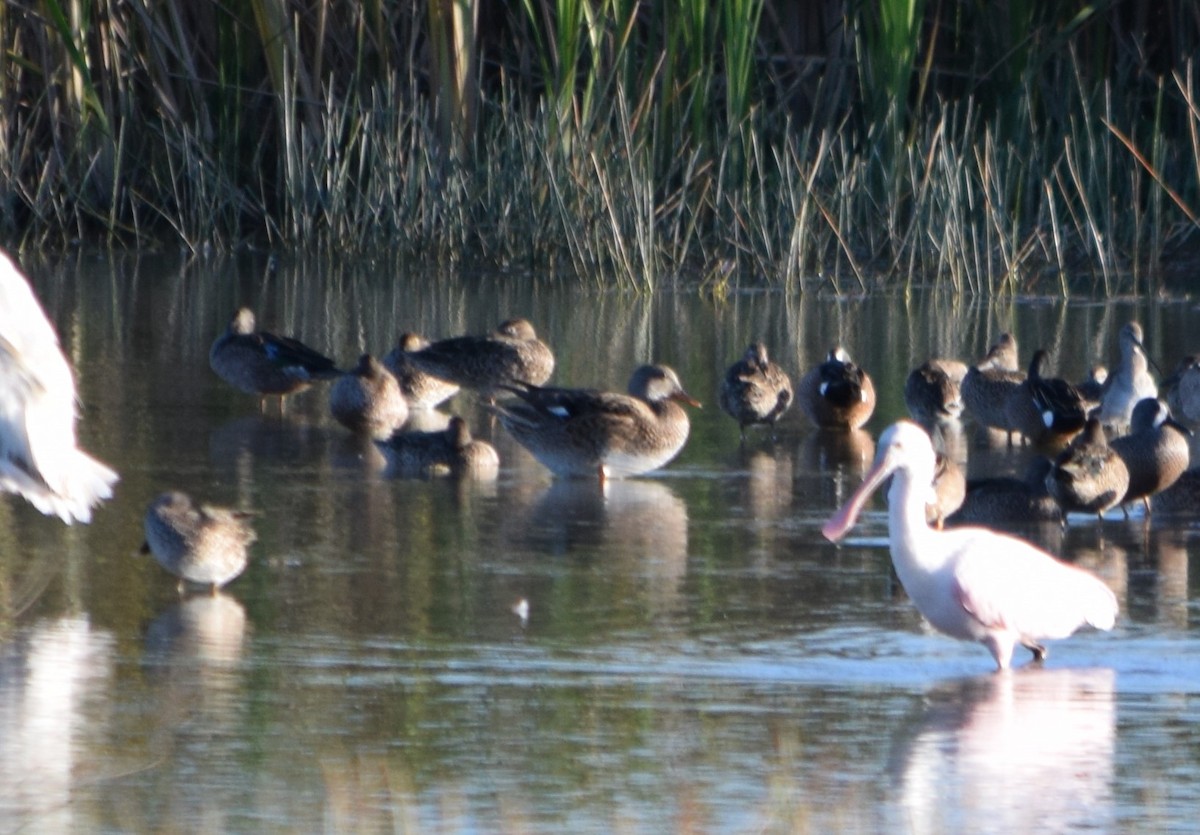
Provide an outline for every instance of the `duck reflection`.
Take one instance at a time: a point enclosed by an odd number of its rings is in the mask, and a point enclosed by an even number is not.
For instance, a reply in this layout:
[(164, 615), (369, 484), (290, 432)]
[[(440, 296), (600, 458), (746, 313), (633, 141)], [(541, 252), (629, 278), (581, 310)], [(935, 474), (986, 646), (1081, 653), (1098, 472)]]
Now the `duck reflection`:
[(556, 479), (536, 501), (530, 511), (527, 529), (539, 548), (558, 554), (593, 551), (598, 553), (614, 571), (624, 574), (632, 587), (640, 588), (649, 607), (656, 613), (674, 608), (687, 567), (688, 543), (688, 516), (685, 502), (662, 482), (643, 479), (612, 480), (602, 490), (593, 481), (580, 479)]
[(329, 433), (323, 429), (291, 417), (265, 417), (257, 415), (234, 419), (216, 428), (209, 436), (209, 455), (215, 465), (239, 470), (246, 459), (285, 463), (308, 464), (314, 460), (322, 458)]
[(86, 705), (107, 702), (104, 690), (113, 672), (114, 641), (109, 634), (94, 629), (85, 617), (77, 616), (42, 622), (0, 646), (0, 812), (8, 831), (66, 832), (80, 827), (72, 805), (76, 771), (94, 765), (79, 762), (89, 735), (104, 732), (86, 712)]
[(858, 486), (873, 461), (875, 452), (875, 440), (865, 429), (844, 431), (836, 430), (818, 430), (807, 436), (801, 445), (799, 458), (801, 471), (813, 480), (813, 488), (820, 497), (821, 506), (840, 506)]
[(189, 595), (168, 608), (150, 624), (146, 634), (147, 657), (148, 662), (171, 663), (180, 662), (203, 672), (204, 668), (228, 669), (236, 666), (241, 657), (246, 627), (245, 609), (235, 598), (223, 593), (213, 595), (205, 594)]
[(895, 751), (893, 765), (898, 807), (884, 813), (897, 815), (889, 829), (917, 832), (990, 831), (1015, 832), (1111, 831), (1116, 823), (1113, 784), (1116, 707), (1114, 697), (1115, 673), (1108, 669), (1069, 670), (1028, 667), (1013, 672), (947, 683), (927, 694), (925, 710)]
[(792, 457), (784, 448), (772, 448), (740, 450), (741, 465), (749, 474), (744, 483), (744, 504), (750, 516), (759, 521), (774, 521), (790, 514), (793, 492), (794, 465)]

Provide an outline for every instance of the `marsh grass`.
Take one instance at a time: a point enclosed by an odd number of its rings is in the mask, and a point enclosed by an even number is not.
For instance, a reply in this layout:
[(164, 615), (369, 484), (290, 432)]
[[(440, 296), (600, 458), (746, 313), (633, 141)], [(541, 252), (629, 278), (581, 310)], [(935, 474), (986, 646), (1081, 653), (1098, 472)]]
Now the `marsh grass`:
[[(843, 36), (855, 59), (857, 88), (823, 80), (808, 91), (808, 108), (797, 108), (796, 55), (762, 20), (779, 21), (780, 7), (768, 0), (660, 4), (623, 0), (528, 0), (509, 6), (474, 0), (431, 0), (423, 4), (302, 4), (294, 0), (250, 0), (233, 6), (32, 0), (0, 9), (0, 236), (18, 244), (44, 246), (101, 238), (120, 246), (174, 241), (194, 252), (256, 244), (365, 251), (382, 246), (418, 258), (554, 272), (605, 285), (649, 291), (664, 277), (695, 275), (716, 296), (748, 280), (850, 293), (930, 282), (964, 292), (992, 294), (1079, 287), (1111, 293), (1153, 289), (1164, 262), (1195, 251), (1200, 207), (1200, 123), (1194, 66), (1181, 58), (1158, 75), (1119, 34), (1118, 7), (1010, 2), (1002, 11), (908, 0), (846, 4)], [(1161, 12), (1183, 55), (1200, 41), (1200, 23), (1186, 4), (1164, 3)]]

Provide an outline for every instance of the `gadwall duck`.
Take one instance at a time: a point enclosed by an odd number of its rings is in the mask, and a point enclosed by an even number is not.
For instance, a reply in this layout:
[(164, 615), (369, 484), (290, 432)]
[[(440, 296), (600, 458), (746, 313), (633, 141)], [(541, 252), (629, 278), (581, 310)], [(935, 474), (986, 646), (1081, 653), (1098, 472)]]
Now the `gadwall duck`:
[(720, 388), (720, 407), (738, 422), (744, 440), (747, 426), (758, 424), (773, 426), (790, 406), (793, 398), (792, 383), (787, 373), (775, 363), (769, 360), (766, 346), (760, 342), (749, 346), (741, 359), (728, 368)]
[(1009, 425), (1035, 444), (1062, 444), (1081, 431), (1087, 419), (1087, 404), (1085, 398), (1074, 385), (1062, 379), (1044, 377), (1041, 373), (1048, 355), (1044, 349), (1033, 352), (1027, 378), (1010, 393), (1006, 406)]
[(1086, 423), (1084, 429), (1055, 459), (1054, 466), (1046, 481), (1047, 487), (1064, 512), (1063, 520), (1065, 525), (1066, 513), (1073, 511), (1095, 513), (1099, 518), (1106, 511), (1122, 502), (1129, 486), (1130, 474), (1123, 459), (1109, 446), (1103, 427), (1097, 419), (1091, 418)]
[(499, 465), (499, 458), (493, 446), (484, 441), (473, 438), (466, 421), (461, 416), (453, 416), (445, 430), (424, 432), (396, 432), (388, 440), (377, 442), (388, 460), (389, 474), (402, 477), (425, 477), (447, 474), (462, 477), (485, 478), (496, 476)]
[(142, 550), (151, 552), (162, 567), (179, 578), (180, 592), (188, 583), (207, 587), (212, 594), (242, 573), (247, 563), (247, 549), (257, 538), (248, 521), (250, 514), (230, 509), (194, 504), (190, 497), (178, 491), (162, 493), (149, 505), (144, 520), (145, 542)]
[(1017, 343), (1013, 336), (1007, 332), (1002, 334), (989, 349), (983, 360), (969, 368), (961, 384), (962, 396), (966, 409), (981, 426), (1005, 432), (1011, 445), (1012, 433), (1019, 430), (1010, 420), (1007, 405), (1010, 397), (1025, 379), (1025, 374), (1017, 369)]
[(859, 429), (870, 419), (876, 404), (876, 393), (870, 376), (860, 367), (853, 362), (844, 348), (837, 346), (830, 351), (825, 361), (807, 373), (801, 381), (798, 388), (800, 405), (815, 426), (828, 429)]
[(1024, 478), (996, 477), (967, 481), (966, 495), (960, 508), (948, 518), (948, 524), (1021, 525), (1028, 523), (1049, 522), (1061, 523), (1063, 511), (1048, 490), (1047, 479), (1053, 468), (1053, 462), (1047, 457), (1038, 455), (1030, 463)]
[(244, 307), (236, 311), (226, 331), (214, 341), (209, 356), (211, 368), (218, 376), (244, 393), (258, 395), (262, 406), (267, 396), (279, 395), (281, 408), (285, 396), (305, 389), (318, 380), (331, 379), (343, 374), (332, 360), (295, 339), (257, 330), (255, 316), (249, 308)]
[(409, 355), (428, 347), (430, 343), (418, 334), (409, 332), (402, 334), (396, 347), (383, 358), (383, 364), (396, 378), (410, 409), (417, 410), (431, 410), (455, 395), (461, 388), (456, 384), (436, 377), (421, 370), (410, 360)]
[(1106, 380), (1099, 411), (1097, 416), (1104, 426), (1123, 431), (1129, 426), (1133, 409), (1141, 399), (1158, 397), (1158, 388), (1149, 370), (1150, 360), (1144, 349), (1142, 328), (1138, 322), (1129, 322), (1120, 330), (1118, 339), (1120, 355), (1118, 365)]
[(42, 513), (55, 515), (67, 523), (90, 521), (93, 507), (112, 496), (112, 487), (118, 480), (117, 473), (79, 449), (76, 435), (77, 403), (74, 377), (54, 331), (25, 277), (7, 256), (0, 251), (0, 491), (19, 493)]
[(661, 467), (674, 458), (686, 443), (690, 429), (689, 419), (680, 402), (697, 408), (701, 405), (685, 392), (675, 371), (665, 365), (644, 365), (635, 370), (629, 381), (627, 394), (584, 389), (544, 388), (528, 385), (507, 387), (521, 399), (493, 407), (505, 429), (540, 462), (558, 476), (598, 477), (602, 484), (609, 478), (633, 476)]
[(407, 355), (409, 362), (419, 369), (438, 378), (476, 391), (487, 400), (492, 400), (505, 384), (523, 383), (538, 386), (548, 380), (554, 369), (554, 357), (549, 347), (539, 339), (531, 323), (523, 318), (514, 318), (501, 323), (489, 336), (461, 336), (437, 341)]
[(395, 377), (376, 358), (365, 352), (351, 371), (338, 378), (330, 388), (329, 404), (332, 416), (354, 433), (378, 439), (386, 439), (408, 419), (408, 406)]
[(1171, 486), (1189, 466), (1189, 444), (1190, 430), (1173, 419), (1165, 403), (1155, 398), (1144, 398), (1134, 407), (1131, 417), (1131, 430), (1129, 434), (1112, 440), (1110, 446), (1123, 460), (1129, 473), (1129, 484), (1121, 503), (1141, 500), (1147, 512), (1151, 510), (1150, 496)]
[(907, 377), (904, 390), (904, 401), (911, 417), (928, 431), (937, 426), (953, 423), (959, 420), (964, 408), (960, 386), (961, 377), (956, 379), (941, 360), (931, 359), (912, 371)]

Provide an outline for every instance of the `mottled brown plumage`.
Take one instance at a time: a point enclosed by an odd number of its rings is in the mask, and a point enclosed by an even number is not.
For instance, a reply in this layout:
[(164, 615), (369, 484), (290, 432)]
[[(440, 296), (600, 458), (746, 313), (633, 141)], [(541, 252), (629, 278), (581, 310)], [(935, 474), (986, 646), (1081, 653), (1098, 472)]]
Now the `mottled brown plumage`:
[(720, 404), (723, 410), (737, 421), (744, 439), (746, 427), (757, 424), (774, 425), (790, 406), (793, 398), (792, 383), (787, 373), (769, 359), (766, 347), (763, 343), (754, 343), (748, 347), (742, 358), (728, 369), (720, 387)]
[(241, 391), (264, 398), (269, 395), (285, 396), (303, 390), (319, 380), (335, 378), (342, 373), (332, 360), (295, 339), (257, 330), (253, 311), (243, 307), (235, 313), (225, 333), (216, 339), (210, 349), (210, 366), (218, 376)]
[(1151, 509), (1150, 497), (1172, 485), (1189, 467), (1189, 431), (1172, 418), (1166, 404), (1155, 398), (1145, 398), (1136, 404), (1131, 415), (1131, 430), (1129, 434), (1113, 440), (1110, 445), (1124, 462), (1129, 474), (1128, 486), (1121, 503), (1141, 500), (1148, 513)]
[(455, 395), (460, 389), (459, 385), (439, 378), (420, 369), (410, 360), (409, 355), (428, 347), (430, 343), (418, 334), (412, 333), (403, 333), (399, 339), (396, 347), (383, 358), (383, 364), (396, 378), (410, 409), (415, 410), (431, 410)]
[(1097, 419), (1089, 419), (1084, 429), (1057, 457), (1047, 482), (1048, 489), (1065, 513), (1073, 511), (1094, 513), (1098, 516), (1122, 502), (1129, 487), (1129, 472), (1123, 459), (1109, 446), (1103, 428)]
[(145, 547), (163, 568), (180, 578), (180, 590), (188, 583), (203, 586), (214, 592), (241, 574), (247, 563), (247, 549), (257, 538), (247, 520), (250, 514), (225, 508), (194, 504), (188, 495), (175, 491), (160, 494), (148, 507), (144, 521)]
[(501, 323), (494, 332), (486, 336), (463, 336), (440, 340), (407, 355), (409, 362), (417, 368), (440, 379), (474, 390), (487, 399), (493, 398), (507, 385), (518, 383), (541, 385), (551, 376), (555, 362), (550, 348), (538, 338), (532, 324), (525, 319), (515, 318)]
[(1017, 346), (1015, 338), (1010, 333), (1003, 333), (991, 347), (982, 361), (968, 369), (961, 386), (962, 396), (966, 409), (979, 425), (1006, 432), (1011, 443), (1013, 431), (1018, 431), (1009, 418), (1007, 406), (1009, 398), (1025, 379), (1025, 374), (1017, 370)]
[(394, 376), (377, 360), (369, 354), (362, 354), (354, 369), (338, 379), (330, 388), (330, 410), (334, 418), (353, 432), (373, 438), (386, 439), (408, 419), (408, 405)]

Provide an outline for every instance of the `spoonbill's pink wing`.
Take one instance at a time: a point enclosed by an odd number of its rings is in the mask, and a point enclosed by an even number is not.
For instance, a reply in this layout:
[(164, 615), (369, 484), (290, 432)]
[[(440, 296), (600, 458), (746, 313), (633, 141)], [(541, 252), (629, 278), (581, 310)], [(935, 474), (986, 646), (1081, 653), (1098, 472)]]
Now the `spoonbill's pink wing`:
[(972, 529), (972, 542), (956, 561), (953, 570), (956, 594), (963, 608), (987, 627), (1010, 630), (1030, 639), (1065, 638), (1086, 623), (1100, 629), (1110, 629), (1115, 621), (1117, 606), (1115, 595), (1103, 582), (1089, 572), (1060, 561), (1023, 541), (982, 529)]

